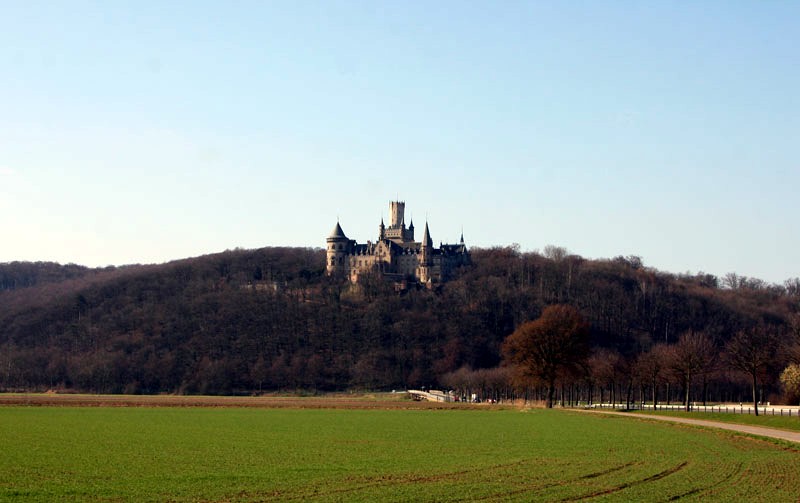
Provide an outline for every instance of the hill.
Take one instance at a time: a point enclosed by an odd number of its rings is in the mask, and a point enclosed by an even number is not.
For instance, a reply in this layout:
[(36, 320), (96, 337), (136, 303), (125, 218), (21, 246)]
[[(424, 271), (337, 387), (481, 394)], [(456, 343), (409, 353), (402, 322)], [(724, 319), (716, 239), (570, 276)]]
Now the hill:
[(742, 278), (722, 289), (718, 277), (675, 275), (645, 267), (637, 257), (590, 261), (551, 247), (544, 254), (519, 252), (514, 246), (472, 250), (473, 265), (459, 270), (455, 279), (433, 290), (412, 288), (401, 291), (377, 278), (368, 278), (356, 287), (324, 275), (325, 250), (297, 248), (240, 249), (162, 264), (95, 269), (44, 263), (0, 264), (0, 388), (8, 390), (73, 389), (92, 392), (244, 394), (280, 389), (342, 390), (355, 388), (386, 389), (440, 385), (444, 376), (462, 368), (481, 369), (498, 365), (501, 343), (520, 323), (537, 317), (547, 304), (564, 303), (575, 305), (591, 324), (592, 345), (631, 357), (659, 342), (673, 343), (685, 331), (703, 331), (722, 344), (738, 330), (756, 324), (767, 324), (788, 333), (800, 303), (796, 280), (782, 287)]

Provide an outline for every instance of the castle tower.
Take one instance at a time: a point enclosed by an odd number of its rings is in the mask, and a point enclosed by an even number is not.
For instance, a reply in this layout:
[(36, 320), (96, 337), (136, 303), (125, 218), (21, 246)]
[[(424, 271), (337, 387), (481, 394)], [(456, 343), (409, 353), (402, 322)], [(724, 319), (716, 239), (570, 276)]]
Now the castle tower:
[(326, 271), (328, 275), (344, 273), (347, 268), (346, 259), (349, 249), (349, 240), (344, 233), (338, 221), (331, 234), (326, 239), (327, 246), (326, 253)]
[(404, 211), (405, 203), (400, 201), (391, 201), (390, 204), (390, 228), (394, 229), (401, 228), (404, 224)]
[(402, 245), (413, 241), (413, 227), (406, 229), (404, 218), (405, 203), (401, 201), (390, 201), (390, 225), (386, 227), (384, 237)]
[(379, 235), (378, 240), (382, 242), (385, 238), (385, 227), (384, 223), (383, 218), (381, 218), (381, 222), (379, 228)]

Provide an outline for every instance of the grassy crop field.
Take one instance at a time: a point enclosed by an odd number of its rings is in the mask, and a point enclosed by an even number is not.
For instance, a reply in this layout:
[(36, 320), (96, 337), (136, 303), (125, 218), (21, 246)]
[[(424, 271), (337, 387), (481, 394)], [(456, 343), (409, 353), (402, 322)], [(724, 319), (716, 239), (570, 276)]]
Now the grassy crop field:
[(0, 406), (0, 500), (5, 501), (318, 501), (634, 501), (702, 500), (729, 501), (796, 501), (800, 492), (800, 452), (796, 449), (744, 436), (621, 417), (548, 410), (471, 410), (196, 407), (102, 407)]
[(757, 416), (750, 414), (715, 413), (707, 412), (663, 411), (651, 411), (643, 412), (639, 411), (634, 414), (666, 416), (715, 421), (737, 424), (768, 427), (792, 431), (800, 431), (800, 418), (795, 415), (791, 417), (786, 416), (762, 415)]

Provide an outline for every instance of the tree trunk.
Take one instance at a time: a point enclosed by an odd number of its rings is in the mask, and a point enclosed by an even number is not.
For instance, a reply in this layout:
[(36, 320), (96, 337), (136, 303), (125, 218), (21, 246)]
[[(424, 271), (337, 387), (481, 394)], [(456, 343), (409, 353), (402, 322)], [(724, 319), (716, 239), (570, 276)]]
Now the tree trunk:
[(548, 383), (547, 392), (547, 397), (546, 406), (548, 409), (553, 408), (553, 403), (555, 392), (555, 383), (556, 382), (552, 381)]
[(753, 372), (752, 376), (753, 380), (752, 385), (752, 392), (754, 407), (755, 415), (758, 416), (759, 414), (758, 410), (757, 389), (757, 376), (755, 372)]
[(707, 403), (708, 382), (706, 373), (703, 373), (703, 405), (704, 407), (708, 404)]
[(626, 400), (626, 410), (630, 410), (630, 406), (632, 398), (632, 391), (633, 385), (632, 380), (629, 380), (627, 385)]
[(657, 410), (657, 382), (655, 378), (652, 381), (652, 391), (653, 411)]
[(685, 411), (688, 412), (690, 411), (690, 396), (691, 378), (691, 374), (687, 372), (685, 376)]

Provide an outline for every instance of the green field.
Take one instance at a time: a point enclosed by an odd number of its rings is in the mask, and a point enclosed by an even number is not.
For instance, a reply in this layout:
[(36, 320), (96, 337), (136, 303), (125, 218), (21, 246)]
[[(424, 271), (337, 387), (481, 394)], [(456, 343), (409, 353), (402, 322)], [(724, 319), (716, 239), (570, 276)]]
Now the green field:
[(590, 498), (594, 500), (665, 501), (678, 498), (723, 501), (796, 501), (800, 491), (800, 452), (773, 443), (737, 435), (621, 417), (542, 410), (394, 410), (80, 407), (1, 407), (0, 412), (0, 500), (71, 501), (257, 501), (316, 499), (326, 501), (440, 501), (509, 500), (570, 501)]

